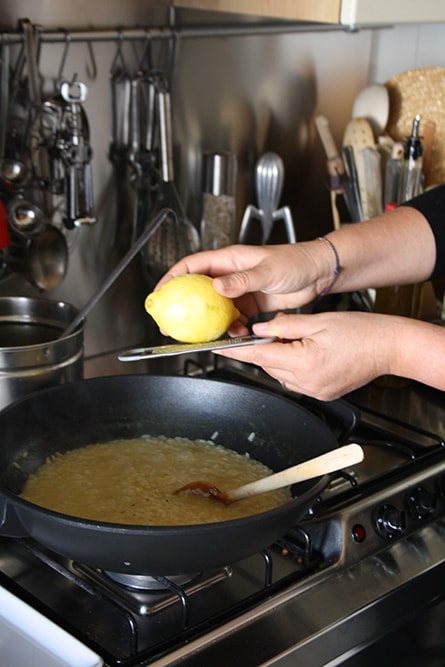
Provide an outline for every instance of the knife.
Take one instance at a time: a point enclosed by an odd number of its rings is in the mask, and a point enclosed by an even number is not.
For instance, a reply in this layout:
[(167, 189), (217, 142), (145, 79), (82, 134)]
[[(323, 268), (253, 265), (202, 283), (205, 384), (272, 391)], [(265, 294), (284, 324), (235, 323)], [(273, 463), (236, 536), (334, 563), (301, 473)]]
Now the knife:
[(354, 154), (353, 147), (349, 145), (345, 145), (343, 148), (343, 153), (346, 165), (346, 168), (349, 179), (348, 183), (349, 195), (348, 199), (349, 203), (348, 209), (353, 222), (363, 221), (363, 215), (358, 177)]
[(256, 336), (248, 335), (248, 336), (224, 338), (213, 341), (198, 343), (176, 343), (144, 348), (136, 348), (127, 350), (118, 354), (118, 359), (124, 362), (146, 360), (154, 357), (169, 356), (174, 356), (182, 354), (197, 352), (209, 351), (273, 342), (278, 339), (274, 337), (269, 337), (261, 338)]

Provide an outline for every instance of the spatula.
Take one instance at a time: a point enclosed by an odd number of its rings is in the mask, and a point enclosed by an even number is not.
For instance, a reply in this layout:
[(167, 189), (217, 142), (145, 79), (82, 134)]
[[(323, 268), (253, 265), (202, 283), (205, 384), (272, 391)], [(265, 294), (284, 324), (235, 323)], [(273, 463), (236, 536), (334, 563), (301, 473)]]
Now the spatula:
[(353, 443), (338, 448), (269, 476), (244, 485), (226, 492), (220, 490), (209, 482), (203, 481), (197, 481), (191, 482), (174, 491), (176, 495), (187, 491), (214, 499), (227, 505), (243, 498), (254, 496), (328, 474), (342, 469), (348, 466), (359, 463), (364, 459), (364, 453), (362, 447), (357, 444)]

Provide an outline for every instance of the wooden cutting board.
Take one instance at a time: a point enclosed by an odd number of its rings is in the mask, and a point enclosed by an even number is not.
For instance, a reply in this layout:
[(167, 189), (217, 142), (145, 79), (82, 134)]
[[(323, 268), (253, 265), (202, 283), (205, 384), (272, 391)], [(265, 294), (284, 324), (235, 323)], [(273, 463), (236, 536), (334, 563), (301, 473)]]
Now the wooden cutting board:
[(434, 124), (435, 130), (429, 157), (428, 171), (425, 175), (425, 187), (445, 183), (445, 68), (437, 67), (407, 70), (394, 76), (385, 83), (389, 93), (390, 105), (389, 117), (386, 129), (389, 135), (396, 141), (404, 141), (406, 136), (411, 134), (413, 120), (417, 113), (421, 115), (420, 134), (426, 137), (428, 133), (427, 123)]

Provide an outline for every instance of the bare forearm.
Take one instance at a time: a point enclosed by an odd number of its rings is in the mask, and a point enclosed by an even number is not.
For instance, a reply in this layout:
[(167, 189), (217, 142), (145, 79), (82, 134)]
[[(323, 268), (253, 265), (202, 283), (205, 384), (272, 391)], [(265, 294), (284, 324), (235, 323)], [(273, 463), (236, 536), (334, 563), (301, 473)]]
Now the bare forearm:
[(441, 390), (445, 392), (445, 366), (442, 361), (445, 357), (445, 330), (442, 326), (407, 318), (394, 318), (393, 334), (394, 338), (392, 347), (393, 353), (390, 362), (389, 373), (409, 378)]
[(341, 272), (332, 290), (337, 292), (388, 285), (420, 282), (429, 278), (434, 267), (436, 256), (436, 248), (433, 234), (428, 223), (421, 213), (411, 207), (402, 207), (373, 220), (351, 225), (346, 228), (330, 233), (328, 237), (336, 247), (340, 260)]
[[(162, 282), (182, 273), (204, 273), (216, 278), (214, 286), (220, 293), (233, 298), (248, 294), (255, 294), (255, 307), (260, 310), (274, 310), (298, 307), (310, 302), (328, 289), (334, 292), (343, 292), (372, 287), (420, 282), (429, 278), (435, 265), (436, 253), (435, 239), (430, 226), (422, 214), (416, 209), (406, 206), (369, 221), (353, 224), (345, 228), (329, 233), (326, 237), (332, 244), (317, 240), (292, 244), (256, 247), (237, 245), (219, 250), (200, 253), (184, 258), (163, 277)], [(254, 313), (245, 311), (248, 316)]]

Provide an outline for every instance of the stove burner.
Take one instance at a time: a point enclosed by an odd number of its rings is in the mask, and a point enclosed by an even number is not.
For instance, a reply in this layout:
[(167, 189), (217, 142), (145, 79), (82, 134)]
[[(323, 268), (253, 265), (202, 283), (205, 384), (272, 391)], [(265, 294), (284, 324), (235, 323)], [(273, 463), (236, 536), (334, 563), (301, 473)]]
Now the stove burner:
[(156, 591), (165, 592), (166, 588), (165, 581), (167, 580), (177, 586), (184, 586), (194, 581), (200, 576), (199, 574), (179, 575), (164, 577), (159, 577), (147, 575), (141, 575), (118, 573), (106, 571), (102, 573), (113, 581), (130, 589), (145, 590), (145, 591), (156, 592)]
[[(53, 553), (30, 538), (14, 539), (0, 536), (0, 585), (35, 607), (96, 651), (108, 667), (139, 667), (150, 664), (221, 664), (221, 655), (226, 664), (270, 664), (286, 653), (291, 661), (304, 663), (307, 655), (337, 663), (340, 656), (356, 656), (354, 633), (350, 631), (350, 619), (360, 630), (360, 647), (369, 641), (371, 660), (391, 648), (411, 664), (429, 664), (423, 661), (429, 650), (433, 660), (444, 644), (441, 635), (436, 638), (430, 627), (442, 629), (443, 602), (436, 616), (418, 620), (416, 615), (440, 598), (445, 562), (445, 443), (434, 429), (411, 424), (361, 404), (359, 412), (344, 401), (312, 405), (310, 398), (287, 396), (321, 418), (340, 444), (357, 440), (365, 449), (365, 463), (334, 478), (303, 520), (272, 546), (230, 566), (179, 577), (136, 575), (112, 572), (83, 565)], [(390, 628), (408, 618), (418, 627), (419, 649), (406, 652), (406, 624), (396, 637)], [(440, 424), (440, 434), (445, 420), (441, 393), (436, 412), (423, 403), (425, 416)], [(312, 608), (317, 611), (308, 629), (304, 623), (289, 623), (289, 619), (305, 619)], [(339, 611), (330, 602), (346, 590), (350, 591)], [(232, 376), (225, 366), (223, 379), (250, 384), (249, 378)], [(375, 655), (372, 644), (380, 634), (391, 643), (376, 643)], [(279, 629), (270, 643), (269, 624)], [(270, 383), (266, 386), (252, 378), (252, 384), (274, 391)], [(413, 398), (418, 416), (418, 393)], [(431, 647), (421, 643), (428, 637)], [(408, 636), (418, 639), (415, 630)]]

